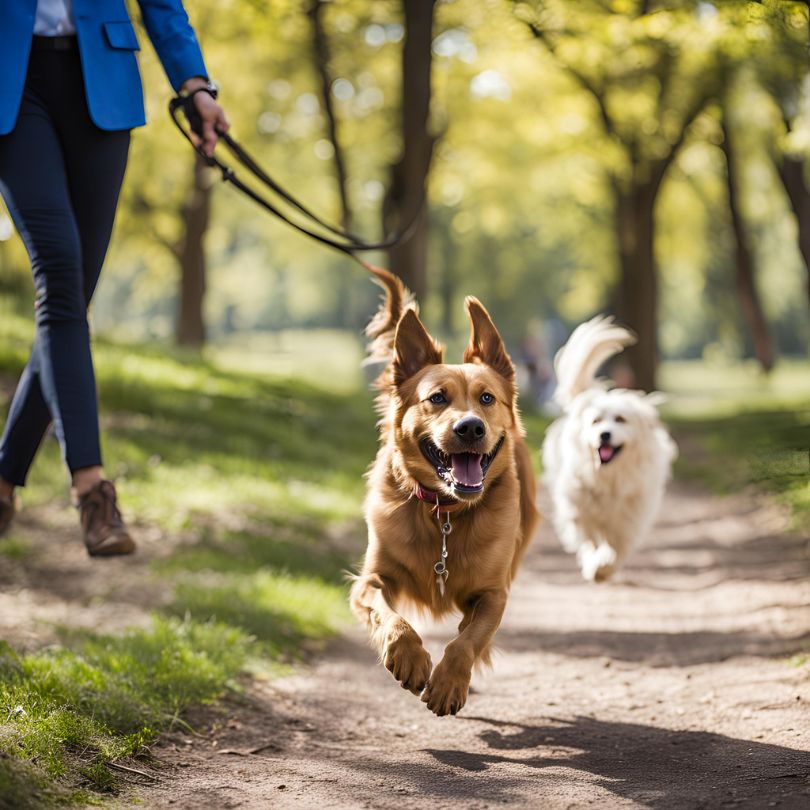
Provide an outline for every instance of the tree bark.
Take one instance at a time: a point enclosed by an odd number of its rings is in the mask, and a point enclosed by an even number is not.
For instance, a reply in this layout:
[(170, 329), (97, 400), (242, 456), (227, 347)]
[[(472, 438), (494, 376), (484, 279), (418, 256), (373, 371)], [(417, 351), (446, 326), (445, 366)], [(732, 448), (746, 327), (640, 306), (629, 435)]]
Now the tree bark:
[(454, 303), (456, 299), (457, 279), (455, 271), (456, 253), (454, 245), (449, 235), (450, 231), (449, 221), (445, 224), (441, 222), (440, 227), (443, 232), (441, 240), (441, 259), (442, 263), (439, 281), (440, 321), (442, 333), (447, 339), (453, 334), (454, 316)]
[(614, 184), (614, 224), (618, 246), (620, 275), (617, 294), (617, 315), (620, 322), (635, 331), (638, 337), (637, 344), (627, 349), (624, 354), (634, 377), (631, 383), (634, 387), (648, 391), (655, 390), (658, 361), (657, 319), (658, 307), (658, 282), (654, 254), (654, 206), (659, 184), (653, 180), (633, 184), (625, 190)]
[(402, 152), (400, 158), (391, 168), (391, 178), (383, 208), (383, 224), (386, 235), (415, 223), (410, 238), (389, 250), (390, 269), (399, 276), (420, 300), (424, 300), (427, 289), (427, 274), (428, 216), (426, 200), (426, 187), (435, 141), (429, 130), (429, 117), (431, 96), (432, 34), (435, 0), (403, 0), (406, 30), (402, 56), (402, 95), (401, 118)]
[(767, 373), (773, 369), (775, 358), (773, 341), (755, 281), (753, 256), (750, 249), (745, 223), (741, 213), (739, 201), (740, 191), (733, 148), (724, 112), (721, 121), (723, 139), (721, 146), (726, 160), (726, 174), (729, 209), (735, 244), (736, 286), (741, 309), (752, 339), (755, 355), (763, 371)]
[(196, 156), (193, 175), (193, 182), (188, 201), (183, 211), (184, 230), (178, 253), (181, 275), (176, 340), (179, 345), (201, 347), (206, 342), (206, 332), (204, 313), (204, 300), (206, 288), (206, 262), (204, 239), (209, 225), (211, 186), (208, 169), (202, 158)]
[(805, 176), (805, 160), (784, 155), (777, 167), (781, 179), (796, 219), (798, 232), (798, 246), (804, 262), (807, 275), (807, 299), (810, 307), (810, 193)]
[[(333, 161), (340, 202), (340, 223), (345, 230), (351, 231), (353, 226), (353, 215), (348, 192), (348, 179), (347, 164), (339, 133), (339, 122), (335, 111), (331, 89), (333, 78), (330, 66), (331, 62), (331, 53), (329, 41), (324, 27), (323, 16), (327, 4), (326, 0), (309, 0), (309, 5), (305, 8), (311, 23), (313, 57), (321, 88), (321, 98), (326, 118), (327, 136), (333, 148)], [(344, 328), (350, 328), (350, 300), (351, 280), (349, 274), (339, 273), (335, 279), (335, 295), (334, 320), (337, 326)]]
[(312, 0), (306, 11), (311, 21), (314, 60), (321, 86), (321, 97), (326, 117), (328, 138), (333, 148), (333, 159), (341, 206), (341, 223), (344, 229), (351, 230), (352, 214), (347, 188), (347, 176), (346, 163), (338, 132), (338, 122), (334, 107), (331, 90), (332, 78), (330, 67), (331, 57), (329, 43), (324, 27), (322, 15), (327, 4), (324, 0)]

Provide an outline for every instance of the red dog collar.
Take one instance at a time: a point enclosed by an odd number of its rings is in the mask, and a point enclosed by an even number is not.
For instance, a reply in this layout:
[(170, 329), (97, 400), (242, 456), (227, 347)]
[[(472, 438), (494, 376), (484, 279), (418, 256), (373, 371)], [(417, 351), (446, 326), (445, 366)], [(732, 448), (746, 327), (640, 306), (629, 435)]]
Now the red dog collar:
[(466, 503), (453, 498), (449, 499), (441, 497), (438, 492), (432, 491), (425, 488), (418, 482), (414, 482), (413, 491), (414, 497), (428, 504), (434, 512), (439, 511), (447, 513), (453, 512), (465, 506)]

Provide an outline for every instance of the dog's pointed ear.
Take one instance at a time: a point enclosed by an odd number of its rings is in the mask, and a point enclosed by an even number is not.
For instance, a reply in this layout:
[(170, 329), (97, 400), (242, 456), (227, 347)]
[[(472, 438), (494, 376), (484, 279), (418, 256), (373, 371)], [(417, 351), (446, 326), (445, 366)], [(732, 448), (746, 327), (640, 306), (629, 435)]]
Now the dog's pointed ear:
[(398, 324), (394, 341), (394, 355), (392, 363), (394, 384), (399, 385), (411, 377), (427, 365), (438, 364), (442, 362), (443, 356), (442, 348), (429, 334), (413, 310), (407, 310), (403, 315)]
[(469, 296), (464, 300), (471, 323), (471, 331), (470, 340), (464, 354), (464, 361), (468, 363), (482, 363), (488, 365), (510, 382), (515, 382), (515, 368), (507, 352), (502, 339), (485, 308), (475, 297)]

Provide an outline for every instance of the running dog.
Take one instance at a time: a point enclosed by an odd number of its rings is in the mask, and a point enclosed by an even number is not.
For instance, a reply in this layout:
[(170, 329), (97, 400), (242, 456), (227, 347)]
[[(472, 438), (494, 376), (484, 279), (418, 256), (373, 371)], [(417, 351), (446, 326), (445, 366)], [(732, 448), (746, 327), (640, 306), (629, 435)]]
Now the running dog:
[[(354, 613), (366, 627), (382, 662), (402, 687), (419, 696), (436, 715), (456, 714), (466, 703), (473, 666), (490, 661), (490, 647), (504, 611), (511, 583), (537, 524), (534, 477), (517, 406), (515, 368), (487, 311), (473, 296), (465, 300), (472, 331), (461, 365), (444, 364), (442, 347), (429, 335), (419, 318), (413, 297), (393, 273), (372, 269), (385, 292), (383, 305), (368, 327), (370, 361), (387, 363), (377, 381), (380, 447), (369, 473), (365, 512), (368, 529), (368, 544), (361, 573), (355, 578), (349, 599)], [(462, 614), (458, 635), (449, 643), (435, 669), (417, 631), (397, 612), (407, 603), (438, 618), (455, 610)]]
[(628, 330), (613, 323), (611, 318), (597, 317), (579, 326), (554, 360), (558, 381), (555, 399), (564, 412), (548, 429), (543, 445), (544, 479), (552, 495), (554, 527), (564, 549), (575, 554), (585, 580), (603, 582), (618, 570), (632, 546), (648, 535), (658, 511), (677, 448), (661, 422), (656, 407), (660, 395), (620, 389), (609, 390), (607, 384), (594, 376), (603, 363), (636, 340)]

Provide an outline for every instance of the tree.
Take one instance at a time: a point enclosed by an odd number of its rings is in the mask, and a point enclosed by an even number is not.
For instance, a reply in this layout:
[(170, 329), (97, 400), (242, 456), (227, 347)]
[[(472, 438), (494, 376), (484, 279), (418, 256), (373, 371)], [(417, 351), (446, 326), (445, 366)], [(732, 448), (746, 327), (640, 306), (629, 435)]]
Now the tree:
[(754, 260), (750, 246), (750, 241), (745, 222), (741, 209), (741, 191), (737, 168), (736, 150), (734, 149), (729, 122), (728, 101), (724, 100), (721, 110), (722, 150), (725, 158), (728, 205), (735, 247), (736, 288), (742, 314), (750, 333), (756, 357), (762, 369), (767, 373), (771, 371), (775, 363), (774, 346), (757, 287), (754, 272)]
[(808, 56), (808, 9), (810, 2), (787, 2), (783, 3), (761, 3), (761, 17), (767, 22), (771, 36), (751, 56), (759, 79), (777, 104), (786, 137), (773, 139), (773, 159), (796, 220), (798, 244), (807, 275), (807, 299), (810, 306), (810, 188), (807, 181), (807, 150), (801, 146), (795, 146), (795, 136), (798, 122), (803, 113), (803, 100), (805, 83), (810, 71), (810, 60)]
[(199, 348), (206, 342), (206, 328), (204, 314), (204, 304), (206, 288), (206, 254), (204, 240), (210, 221), (211, 197), (211, 173), (205, 161), (199, 156), (195, 156), (192, 185), (183, 212), (182, 238), (176, 256), (180, 270), (180, 285), (177, 322), (176, 340), (179, 345)]
[(577, 86), (591, 98), (612, 158), (604, 163), (612, 199), (613, 221), (619, 273), (614, 305), (619, 319), (637, 332), (639, 342), (626, 353), (638, 387), (649, 390), (655, 387), (658, 358), (658, 283), (655, 252), (655, 204), (665, 176), (687, 136), (690, 127), (715, 92), (711, 37), (689, 37), (690, 29), (695, 33), (702, 23), (691, 3), (670, 10), (653, 9), (650, 2), (632, 3), (630, 12), (613, 11), (626, 6), (599, 2), (526, 2), (515, 0), (515, 10), (534, 35)]
[(389, 250), (390, 269), (400, 277), (419, 299), (424, 299), (427, 291), (426, 275), (428, 236), (427, 181), (437, 137), (430, 131), (431, 78), (434, 11), (436, 0), (403, 0), (405, 27), (405, 38), (402, 53), (402, 90), (400, 114), (402, 149), (400, 157), (391, 167), (389, 185), (384, 202), (383, 221), (385, 233), (391, 233), (411, 227), (410, 237)]
[(348, 191), (348, 177), (344, 153), (339, 133), (339, 125), (332, 97), (331, 51), (323, 20), (324, 12), (328, 4), (327, 0), (311, 0), (306, 12), (310, 20), (312, 29), (312, 49), (314, 65), (319, 78), (321, 101), (326, 116), (327, 136), (332, 148), (334, 165), (341, 207), (341, 223), (344, 229), (351, 230), (353, 220)]

